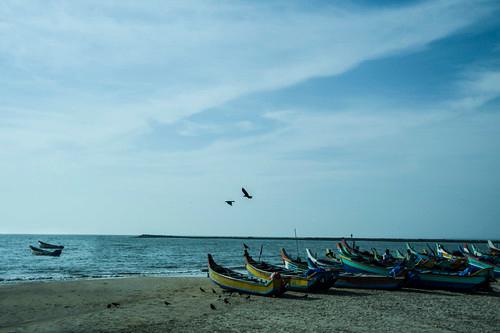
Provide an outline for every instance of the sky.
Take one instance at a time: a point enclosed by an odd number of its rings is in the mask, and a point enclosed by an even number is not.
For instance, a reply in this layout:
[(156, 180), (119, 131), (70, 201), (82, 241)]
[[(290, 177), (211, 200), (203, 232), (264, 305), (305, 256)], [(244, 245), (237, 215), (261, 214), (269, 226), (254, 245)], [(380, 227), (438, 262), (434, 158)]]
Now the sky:
[[(360, 237), (500, 238), (500, 3), (493, 1), (350, 1), (7, 1), (0, 2), (0, 233), (133, 234), (276, 236), (312, 236), (333, 237), (352, 235)], [(242, 185), (255, 197), (249, 200), (242, 197)], [(223, 201), (236, 200), (232, 208)]]

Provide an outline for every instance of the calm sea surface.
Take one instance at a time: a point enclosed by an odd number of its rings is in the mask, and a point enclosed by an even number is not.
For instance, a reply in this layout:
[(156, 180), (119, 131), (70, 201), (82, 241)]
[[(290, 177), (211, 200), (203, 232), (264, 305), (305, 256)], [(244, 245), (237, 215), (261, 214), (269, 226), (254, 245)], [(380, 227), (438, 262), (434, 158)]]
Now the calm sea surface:
[[(250, 252), (254, 257), (258, 257), (261, 244), (263, 247), (262, 260), (277, 264), (281, 263), (279, 251), (282, 246), (293, 256), (297, 256), (297, 248), (295, 240), (225, 239), (156, 238), (137, 238), (130, 236), (93, 236), (71, 235), (0, 235), (0, 283), (9, 283), (15, 281), (51, 280), (116, 277), (123, 277), (136, 275), (153, 276), (206, 276), (206, 255), (210, 252), (218, 263), (234, 269), (243, 269), (242, 246), (243, 241), (250, 246)], [(38, 240), (66, 246), (60, 257), (33, 256), (27, 245), (37, 246)], [(335, 243), (331, 241), (309, 241), (299, 240), (298, 244), (301, 258), (305, 258), (305, 248), (309, 248), (323, 256), (326, 248), (335, 249)], [(365, 249), (376, 248), (381, 251), (386, 248), (392, 249), (404, 249), (404, 243), (389, 242), (360, 241), (356, 243)], [(458, 243), (442, 243), (452, 250), (457, 249)], [(426, 247), (425, 243), (413, 243), (417, 249)], [(484, 244), (478, 246), (483, 249)]]

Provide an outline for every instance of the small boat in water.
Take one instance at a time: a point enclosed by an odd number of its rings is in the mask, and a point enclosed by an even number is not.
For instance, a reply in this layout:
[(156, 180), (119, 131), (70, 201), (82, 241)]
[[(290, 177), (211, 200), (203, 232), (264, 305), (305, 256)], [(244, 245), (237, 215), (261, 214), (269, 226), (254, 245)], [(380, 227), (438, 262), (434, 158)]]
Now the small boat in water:
[(265, 280), (252, 277), (234, 271), (219, 265), (214, 261), (212, 256), (208, 253), (208, 275), (212, 282), (216, 284), (223, 289), (256, 295), (267, 296), (279, 296), (286, 291), (286, 282), (278, 273)]
[(64, 246), (60, 245), (55, 245), (44, 242), (43, 242), (39, 240), (38, 243), (40, 248), (55, 249), (64, 249)]
[(32, 252), (32, 254), (36, 255), (45, 256), (53, 256), (58, 257), (61, 255), (62, 251), (61, 249), (57, 249), (53, 251), (45, 250), (36, 247), (29, 245), (31, 246), (29, 246)]

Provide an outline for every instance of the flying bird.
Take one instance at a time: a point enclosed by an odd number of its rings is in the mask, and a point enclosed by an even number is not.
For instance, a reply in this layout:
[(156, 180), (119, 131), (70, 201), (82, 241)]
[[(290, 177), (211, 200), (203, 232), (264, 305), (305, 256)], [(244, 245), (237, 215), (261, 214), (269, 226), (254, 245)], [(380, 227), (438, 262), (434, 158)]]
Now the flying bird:
[(250, 195), (249, 194), (245, 189), (245, 188), (242, 187), (242, 191), (244, 195), (244, 197), (249, 198), (247, 199), (252, 199), (252, 196)]
[(227, 200), (225, 201), (228, 205), (232, 206), (235, 201), (233, 200)]

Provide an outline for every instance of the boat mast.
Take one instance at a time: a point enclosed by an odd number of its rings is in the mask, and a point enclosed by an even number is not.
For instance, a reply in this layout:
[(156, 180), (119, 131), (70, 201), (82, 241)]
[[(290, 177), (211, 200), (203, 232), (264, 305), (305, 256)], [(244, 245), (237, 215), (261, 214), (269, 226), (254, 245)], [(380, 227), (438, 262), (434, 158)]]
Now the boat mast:
[(299, 252), (298, 241), (296, 232), (296, 228), (294, 228), (295, 237), (296, 243), (297, 259), (299, 259)]

